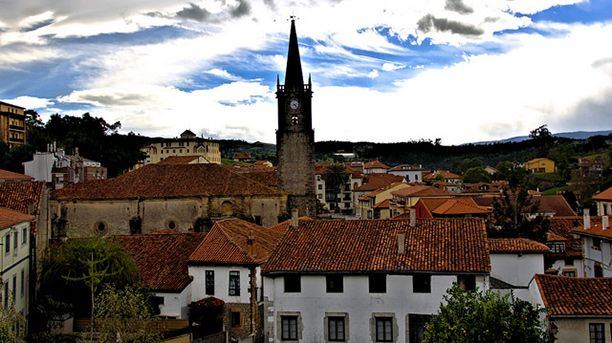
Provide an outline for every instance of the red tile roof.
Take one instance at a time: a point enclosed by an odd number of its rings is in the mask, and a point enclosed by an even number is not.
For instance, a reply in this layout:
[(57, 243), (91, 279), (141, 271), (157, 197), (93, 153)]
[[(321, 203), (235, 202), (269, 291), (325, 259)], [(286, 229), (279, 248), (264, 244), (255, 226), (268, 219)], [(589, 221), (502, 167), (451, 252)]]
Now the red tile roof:
[(478, 214), (485, 214), (491, 212), (490, 208), (476, 204), (474, 200), (470, 197), (461, 197), (459, 198), (420, 198), (419, 200), (432, 214), (439, 215), (455, 215)]
[(53, 197), (58, 200), (91, 199), (159, 198), (164, 198), (198, 196), (239, 195), (247, 196), (256, 195), (282, 195), (281, 191), (258, 182), (221, 165), (213, 164), (164, 165), (156, 164), (150, 164), (141, 168), (118, 177), (105, 180), (98, 180), (69, 185), (64, 188), (53, 192)]
[(533, 201), (539, 201), (540, 205), (539, 205), (538, 213), (553, 213), (554, 216), (576, 216), (576, 212), (574, 211), (566, 200), (562, 195), (547, 195), (545, 196), (537, 197), (533, 197)]
[[(300, 223), (300, 227), (288, 231), (262, 270), (264, 274), (285, 273), (365, 273), (375, 271), (394, 273), (429, 272), (452, 273), (460, 272), (487, 273), (491, 270), (484, 221), (477, 219), (440, 219), (418, 220), (416, 226), (412, 227), (404, 220), (317, 220)], [(405, 234), (405, 252), (400, 255), (398, 251), (398, 234)]]
[(446, 170), (437, 170), (423, 176), (423, 179), (427, 180), (431, 180), (439, 178), (446, 179), (460, 179), (464, 178), (460, 175), (451, 172)]
[(267, 171), (252, 171), (241, 173), (241, 174), (255, 181), (270, 187), (274, 188), (278, 188), (280, 184), (280, 181), (277, 174), (275, 170), (271, 170)]
[(574, 230), (572, 232), (580, 235), (593, 236), (606, 239), (608, 240), (612, 240), (612, 229), (609, 223), (607, 228), (603, 228), (601, 220), (594, 223), (592, 221), (590, 229), (584, 229), (584, 226), (582, 224)]
[(139, 274), (145, 288), (160, 292), (181, 292), (192, 280), (188, 273), (187, 263), (190, 255), (204, 239), (206, 235), (202, 233), (162, 233), (119, 236), (115, 236), (111, 238), (119, 243), (133, 259), (139, 270)]
[(45, 186), (43, 182), (0, 182), (0, 207), (4, 207), (21, 212), (36, 214), (39, 208), (44, 191)]
[(414, 186), (403, 188), (399, 190), (392, 192), (393, 196), (408, 197), (417, 197), (440, 196), (449, 196), (449, 193), (434, 187), (428, 186), (423, 186), (417, 185), (419, 186)]
[[(190, 264), (217, 265), (257, 265), (267, 260), (271, 253), (282, 236), (277, 230), (271, 230), (252, 223), (239, 219), (232, 218), (219, 221), (216, 222), (204, 240), (192, 254), (189, 259)], [(252, 249), (249, 245), (249, 235), (253, 238)]]
[(609, 187), (609, 188), (597, 194), (592, 197), (593, 200), (608, 201), (612, 201), (612, 187)]
[[(268, 229), (277, 233), (284, 235), (290, 227), (291, 225), (291, 219), (289, 219), (275, 225), (269, 226)], [(299, 217), (299, 222), (304, 221), (308, 221), (313, 220), (311, 217), (305, 216)]]
[(366, 174), (363, 181), (362, 185), (352, 190), (357, 191), (368, 192), (376, 190), (384, 187), (396, 182), (401, 182), (405, 179), (401, 176), (390, 174)]
[(535, 280), (544, 304), (549, 316), (584, 316), (589, 317), (612, 316), (612, 278), (579, 278), (551, 275), (536, 275)]
[(387, 165), (377, 160), (371, 160), (373, 161), (366, 162), (364, 165), (364, 169), (387, 169), (391, 168)]
[(189, 164), (197, 160), (201, 157), (205, 159), (204, 157), (200, 156), (170, 156), (161, 161), (157, 164), (163, 164), (161, 165), (170, 164)]
[(490, 253), (512, 254), (528, 254), (532, 253), (541, 254), (548, 252), (549, 248), (545, 245), (536, 241), (524, 238), (488, 238), (489, 248)]
[[(571, 217), (553, 217), (548, 219), (548, 225), (547, 242), (561, 241), (561, 237), (565, 239), (565, 252), (561, 253), (548, 253), (552, 255), (559, 255), (560, 257), (569, 256), (579, 257), (582, 256), (582, 244), (580, 239), (575, 239), (572, 231), (580, 226), (583, 222), (583, 218), (578, 216), (573, 216)], [(591, 226), (601, 221), (599, 217), (591, 217)]]
[(32, 177), (22, 174), (13, 172), (6, 170), (0, 169), (0, 182), (5, 181), (27, 181), (32, 180)]
[(34, 217), (21, 212), (16, 211), (6, 208), (0, 207), (0, 229), (5, 229), (17, 224), (24, 222), (29, 222), (35, 219)]
[(388, 209), (390, 206), (390, 199), (387, 199), (375, 204), (374, 208), (377, 209)]

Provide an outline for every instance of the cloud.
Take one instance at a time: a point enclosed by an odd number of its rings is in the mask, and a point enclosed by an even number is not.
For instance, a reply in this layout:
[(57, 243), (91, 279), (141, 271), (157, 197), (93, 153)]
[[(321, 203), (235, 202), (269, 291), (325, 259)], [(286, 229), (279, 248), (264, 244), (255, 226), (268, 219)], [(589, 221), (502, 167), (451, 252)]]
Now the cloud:
[(242, 79), (238, 76), (233, 74), (224, 69), (214, 68), (207, 71), (206, 72), (206, 73), (219, 77), (229, 80), (238, 80)]
[(30, 96), (20, 96), (15, 98), (9, 99), (3, 99), (3, 101), (29, 109), (38, 109), (45, 108), (52, 105), (54, 102), (49, 99)]
[(468, 24), (464, 24), (460, 22), (451, 20), (444, 18), (437, 18), (430, 14), (427, 14), (418, 21), (417, 25), (419, 30), (425, 33), (427, 33), (434, 29), (445, 32), (446, 31), (456, 34), (475, 36), (481, 35), (485, 32), (483, 30), (474, 26)]
[(202, 22), (206, 21), (210, 17), (210, 13), (205, 9), (200, 7), (194, 3), (190, 3), (189, 6), (184, 8), (176, 13), (176, 17), (184, 19), (188, 19), (197, 21)]
[(446, 0), (445, 7), (443, 7), (447, 10), (455, 12), (462, 14), (469, 14), (474, 12), (473, 8), (472, 8), (468, 6), (461, 0)]
[(402, 64), (385, 62), (382, 66), (382, 70), (387, 71), (392, 71), (399, 70), (405, 68), (405, 65)]
[(367, 77), (368, 75), (368, 77), (373, 79), (378, 77), (379, 75), (379, 74), (378, 70), (374, 69), (373, 69), (368, 73)]
[(250, 13), (251, 9), (251, 7), (247, 1), (248, 0), (238, 0), (238, 6), (231, 10), (230, 13), (232, 17), (241, 17)]

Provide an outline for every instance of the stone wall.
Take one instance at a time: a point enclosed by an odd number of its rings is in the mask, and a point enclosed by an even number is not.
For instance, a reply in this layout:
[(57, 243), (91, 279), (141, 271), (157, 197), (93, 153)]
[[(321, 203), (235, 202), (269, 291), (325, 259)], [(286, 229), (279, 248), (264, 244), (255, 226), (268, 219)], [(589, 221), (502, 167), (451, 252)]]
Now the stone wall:
[(56, 225), (60, 217), (65, 221), (65, 233), (69, 238), (89, 237), (96, 235), (113, 235), (130, 234), (130, 219), (137, 217), (141, 217), (141, 233), (148, 233), (163, 229), (172, 229), (185, 232), (193, 228), (197, 218), (219, 218), (224, 216), (253, 217), (257, 216), (262, 225), (269, 226), (278, 223), (278, 216), (287, 211), (287, 203), (286, 196), (261, 196), (251, 197), (229, 196), (227, 197), (195, 197), (156, 199), (81, 200), (67, 201), (60, 201), (52, 200), (50, 204), (52, 216), (56, 218)]

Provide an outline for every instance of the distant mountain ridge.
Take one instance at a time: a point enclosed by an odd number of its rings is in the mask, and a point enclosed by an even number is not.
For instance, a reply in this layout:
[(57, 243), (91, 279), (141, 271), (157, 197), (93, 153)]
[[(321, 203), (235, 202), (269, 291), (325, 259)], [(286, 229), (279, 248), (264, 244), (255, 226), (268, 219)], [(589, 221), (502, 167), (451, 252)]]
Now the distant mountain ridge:
[[(601, 131), (577, 131), (556, 133), (552, 135), (555, 137), (574, 139), (582, 140), (587, 139), (593, 136), (606, 136), (612, 134), (612, 130), (605, 130)], [(522, 142), (531, 138), (528, 136), (518, 136), (514, 137), (492, 141), (484, 141), (469, 143), (465, 144), (484, 144), (501, 143)]]

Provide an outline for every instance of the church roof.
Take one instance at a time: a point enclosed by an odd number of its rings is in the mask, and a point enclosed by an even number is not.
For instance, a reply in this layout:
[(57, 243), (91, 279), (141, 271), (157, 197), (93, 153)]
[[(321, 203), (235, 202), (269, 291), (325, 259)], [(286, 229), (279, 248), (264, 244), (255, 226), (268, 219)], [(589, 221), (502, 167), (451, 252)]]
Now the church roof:
[(301, 90), (304, 84), (298, 43), (297, 35), (295, 25), (295, 21), (293, 18), (291, 21), (291, 27), (287, 60), (287, 64), (285, 78), (285, 89), (296, 89)]

